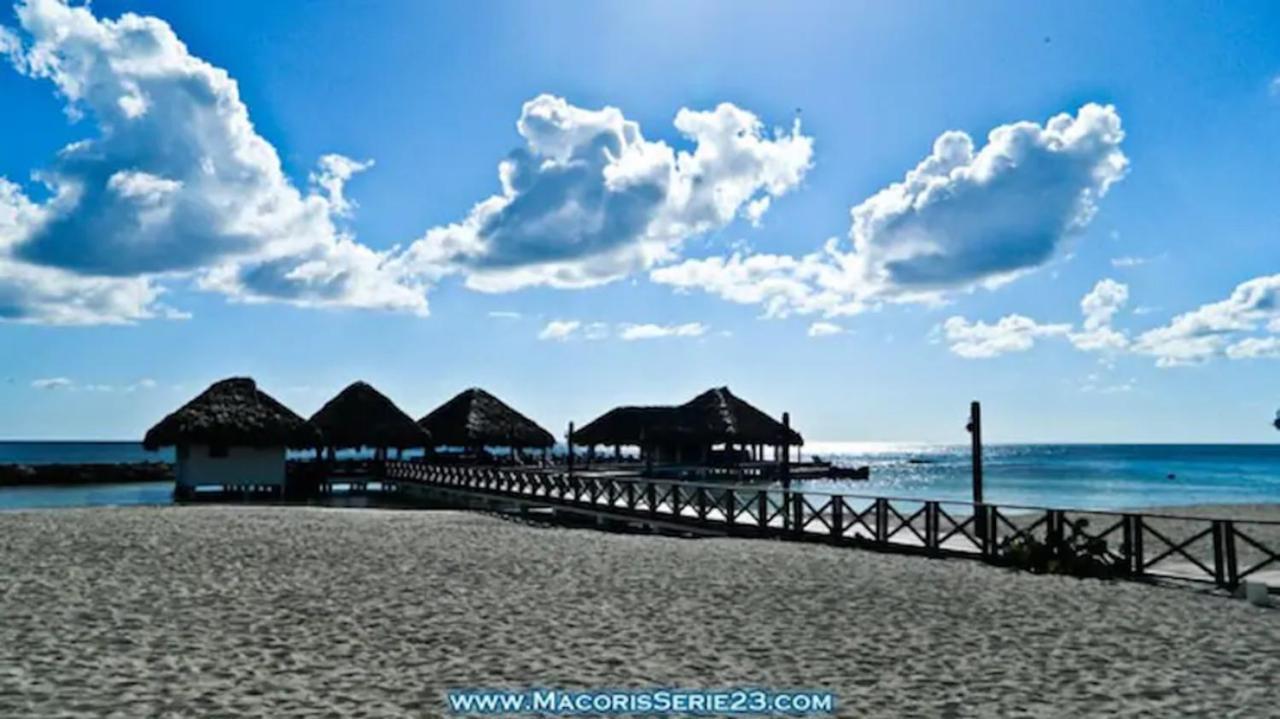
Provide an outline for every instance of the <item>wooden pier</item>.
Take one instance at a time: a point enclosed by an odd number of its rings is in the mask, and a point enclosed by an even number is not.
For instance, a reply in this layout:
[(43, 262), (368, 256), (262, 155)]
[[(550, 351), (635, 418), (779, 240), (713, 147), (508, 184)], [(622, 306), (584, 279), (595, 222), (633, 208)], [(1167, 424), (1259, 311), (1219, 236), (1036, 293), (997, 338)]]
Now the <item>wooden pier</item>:
[(1244, 521), (1126, 512), (1106, 512), (859, 495), (693, 483), (634, 477), (597, 477), (554, 472), (430, 465), (416, 462), (387, 461), (380, 469), (380, 491), (394, 495), (438, 493), (469, 501), (500, 501), (516, 507), (540, 507), (608, 522), (702, 535), (768, 538), (937, 556), (973, 558), (999, 563), (1010, 542), (1031, 536), (1043, 542), (1069, 535), (1106, 543), (1105, 555), (1130, 578), (1190, 581), (1232, 590), (1247, 580), (1267, 584), (1273, 593), (1280, 593), (1280, 548), (1265, 545), (1263, 533), (1280, 531), (1280, 522)]
[[(1280, 522), (1193, 517), (1148, 513), (1097, 511), (823, 492), (714, 482), (691, 482), (612, 473), (573, 473), (557, 470), (426, 464), (420, 461), (363, 460), (333, 463), (298, 462), (291, 470), (292, 480), (307, 478), (305, 495), (317, 499), (364, 497), (397, 506), (457, 506), (545, 512), (581, 523), (693, 535), (762, 538), (1004, 563), (1008, 546), (1021, 539), (1032, 539), (1050, 547), (1066, 538), (1106, 544), (1101, 553), (1122, 578), (1178, 580), (1234, 590), (1247, 581), (1267, 585), (1272, 593), (1280, 593)], [(237, 488), (223, 492), (212, 487), (197, 498), (217, 501), (279, 499), (266, 488)], [(285, 493), (285, 500), (300, 500), (294, 488)]]

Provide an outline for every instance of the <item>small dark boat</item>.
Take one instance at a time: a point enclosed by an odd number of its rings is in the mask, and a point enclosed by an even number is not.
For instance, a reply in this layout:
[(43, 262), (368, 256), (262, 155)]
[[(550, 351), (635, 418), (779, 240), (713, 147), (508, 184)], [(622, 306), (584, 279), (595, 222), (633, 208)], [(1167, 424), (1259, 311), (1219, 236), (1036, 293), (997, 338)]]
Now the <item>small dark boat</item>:
[(870, 470), (869, 466), (853, 467), (836, 467), (834, 466), (830, 468), (829, 475), (831, 478), (838, 479), (863, 480), (869, 479)]

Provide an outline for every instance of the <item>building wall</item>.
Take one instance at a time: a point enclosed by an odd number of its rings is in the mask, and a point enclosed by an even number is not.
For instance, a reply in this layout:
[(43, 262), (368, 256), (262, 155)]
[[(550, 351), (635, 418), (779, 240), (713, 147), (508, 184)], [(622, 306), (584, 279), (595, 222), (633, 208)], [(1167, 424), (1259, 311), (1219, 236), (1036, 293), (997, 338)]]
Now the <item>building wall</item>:
[(285, 467), (286, 453), (283, 447), (268, 448), (228, 447), (225, 456), (219, 457), (211, 456), (209, 445), (192, 445), (178, 449), (176, 467), (176, 481), (179, 486), (190, 487), (205, 485), (264, 485), (283, 486), (285, 479)]

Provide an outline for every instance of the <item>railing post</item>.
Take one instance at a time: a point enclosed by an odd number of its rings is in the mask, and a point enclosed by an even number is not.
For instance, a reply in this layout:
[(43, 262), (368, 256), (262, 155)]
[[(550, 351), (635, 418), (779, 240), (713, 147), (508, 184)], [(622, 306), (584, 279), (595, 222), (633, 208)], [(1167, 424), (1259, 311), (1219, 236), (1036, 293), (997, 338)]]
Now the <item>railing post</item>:
[(875, 532), (875, 539), (877, 543), (887, 544), (888, 540), (888, 503), (886, 499), (878, 497), (875, 501), (875, 519), (876, 523)]
[(727, 524), (731, 526), (735, 525), (736, 521), (736, 497), (735, 490), (731, 488), (727, 490), (726, 499), (725, 519)]
[(767, 492), (762, 490), (757, 492), (757, 503), (758, 524), (761, 530), (768, 530), (769, 506)]
[(975, 532), (979, 541), (979, 547), (981, 556), (985, 558), (990, 557), (990, 541), (988, 533), (989, 519), (987, 506), (983, 504), (974, 504), (974, 511)]
[(843, 513), (844, 501), (843, 496), (836, 495), (831, 498), (832, 511), (831, 532), (832, 536), (837, 543), (843, 539), (844, 526)]
[(573, 477), (575, 460), (574, 449), (574, 436), (575, 428), (573, 422), (569, 422), (566, 436), (567, 450), (567, 468), (569, 476)]
[(1223, 526), (1222, 520), (1214, 520), (1211, 526), (1213, 550), (1213, 561), (1214, 577), (1216, 586), (1221, 587), (1226, 586)]
[(1046, 511), (1046, 543), (1052, 557), (1061, 557), (1061, 552), (1062, 529), (1060, 524), (1061, 520), (1060, 514), (1055, 510), (1050, 509)]
[(1144, 547), (1144, 521), (1142, 515), (1134, 515), (1134, 572), (1136, 576), (1141, 576), (1145, 575), (1146, 565)]
[(679, 518), (681, 511), (680, 484), (672, 484), (670, 493), (673, 516)]
[(792, 526), (793, 534), (798, 538), (803, 537), (805, 528), (804, 513), (805, 502), (802, 493), (792, 493), (792, 509), (793, 513)]
[(1127, 574), (1134, 574), (1134, 555), (1133, 520), (1133, 515), (1129, 514), (1125, 514), (1123, 518), (1122, 530), (1123, 540), (1123, 553), (1125, 561), (1125, 569)]
[(987, 534), (986, 541), (988, 558), (995, 558), (998, 551), (998, 524), (999, 510), (998, 506), (992, 505), (984, 505), (986, 509), (986, 528)]
[(651, 515), (656, 516), (658, 512), (657, 499), (657, 492), (656, 487), (652, 481), (646, 483), (646, 494), (650, 512)]
[(696, 509), (699, 520), (705, 520), (707, 516), (706, 492), (704, 487), (699, 486), (695, 490), (697, 505)]
[(633, 481), (627, 479), (626, 490), (626, 506), (629, 511), (635, 511), (636, 505), (635, 487)]
[(939, 503), (935, 501), (927, 501), (925, 504), (925, 539), (926, 549), (931, 552), (936, 552), (939, 548)]
[(1233, 589), (1239, 584), (1239, 571), (1237, 559), (1234, 524), (1233, 520), (1223, 520), (1224, 548), (1226, 564), (1226, 579), (1228, 588)]

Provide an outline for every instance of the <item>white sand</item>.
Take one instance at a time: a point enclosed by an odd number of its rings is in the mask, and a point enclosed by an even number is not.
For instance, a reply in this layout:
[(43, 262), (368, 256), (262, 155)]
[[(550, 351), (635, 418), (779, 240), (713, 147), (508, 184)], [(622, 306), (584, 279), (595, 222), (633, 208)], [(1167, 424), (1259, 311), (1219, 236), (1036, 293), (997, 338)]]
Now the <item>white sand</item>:
[(1184, 589), (1024, 575), (966, 560), (939, 560), (764, 541), (675, 539), (541, 528), (465, 513), (281, 508), (188, 507), (68, 510), (0, 514), (0, 716), (437, 716), (444, 713), (443, 689), (464, 686), (644, 687), (648, 686), (829, 688), (838, 692), (842, 716), (1268, 716), (1280, 711), (1280, 612)]

